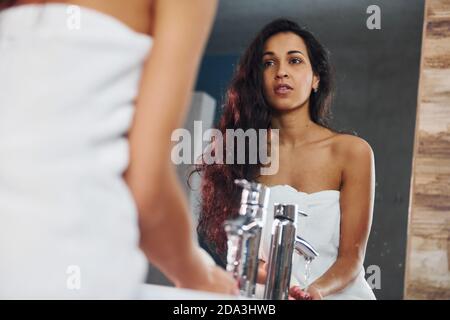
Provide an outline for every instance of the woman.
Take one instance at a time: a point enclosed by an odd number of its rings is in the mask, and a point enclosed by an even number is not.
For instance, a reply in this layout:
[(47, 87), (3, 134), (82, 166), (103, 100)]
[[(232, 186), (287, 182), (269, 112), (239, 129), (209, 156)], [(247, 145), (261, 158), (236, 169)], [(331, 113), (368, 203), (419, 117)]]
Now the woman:
[(374, 163), (372, 150), (366, 141), (352, 135), (339, 133), (329, 128), (330, 107), (333, 90), (330, 64), (327, 52), (311, 33), (291, 21), (280, 19), (268, 24), (256, 37), (242, 57), (227, 94), (227, 99), (219, 125), (221, 131), (238, 128), (279, 129), (279, 169), (274, 175), (260, 175), (261, 165), (224, 165), (216, 164), (203, 166), (202, 207), (198, 230), (205, 246), (212, 252), (216, 253), (216, 260), (224, 262), (226, 240), (222, 225), (224, 220), (236, 215), (240, 192), (233, 182), (237, 178), (255, 180), (271, 187), (271, 195), (265, 233), (261, 242), (259, 282), (264, 284), (266, 274), (265, 265), (267, 261), (270, 238), (271, 215), (274, 203), (296, 203), (308, 213), (308, 217), (299, 217), (297, 232), (315, 247), (320, 255), (310, 264), (311, 276), (305, 281), (305, 262), (303, 257), (294, 256), (292, 277), (306, 292), (299, 291), (295, 285), (290, 293), (298, 298), (327, 299), (374, 299), (373, 293), (364, 279), (363, 263), (372, 220), (374, 189)]
[(173, 0), (121, 0), (25, 1), (1, 1), (0, 8), (0, 191), (0, 298), (139, 298), (139, 284), (144, 281), (146, 270), (146, 257), (164, 272), (177, 287), (235, 294), (237, 285), (222, 269), (208, 263), (193, 240), (187, 206), (169, 159), (170, 133), (182, 123), (206, 40), (210, 31), (217, 3), (210, 0), (177, 1)]

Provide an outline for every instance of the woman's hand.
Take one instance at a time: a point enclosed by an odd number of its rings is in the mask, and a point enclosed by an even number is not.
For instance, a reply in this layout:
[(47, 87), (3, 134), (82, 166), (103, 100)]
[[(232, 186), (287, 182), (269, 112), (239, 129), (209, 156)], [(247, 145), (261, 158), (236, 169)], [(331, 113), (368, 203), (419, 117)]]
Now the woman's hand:
[[(302, 290), (299, 286), (292, 286), (289, 291), (289, 300), (322, 300), (323, 297), (318, 287), (312, 284), (308, 287), (306, 291)], [(267, 270), (268, 266), (266, 262), (262, 260), (259, 261), (257, 279), (257, 283), (265, 284), (267, 276)]]
[(294, 286), (289, 289), (289, 299), (292, 300), (322, 300), (323, 296), (321, 295), (320, 291), (316, 286), (312, 285), (310, 285), (307, 289), (306, 291), (302, 290), (299, 286)]
[(201, 276), (195, 283), (184, 284), (180, 284), (180, 287), (188, 288), (196, 290), (206, 291), (210, 292), (226, 294), (231, 295), (238, 295), (239, 291), (237, 283), (230, 274), (225, 271), (221, 268), (217, 266), (208, 266), (206, 273)]
[(177, 284), (178, 287), (224, 294), (235, 295), (239, 295), (238, 283), (232, 276), (232, 275), (216, 265), (214, 261), (204, 250), (197, 246), (194, 255), (194, 259), (190, 264), (188, 260), (185, 266), (185, 271), (190, 274)]
[(235, 295), (239, 295), (239, 289), (236, 281), (229, 273), (225, 271), (221, 268), (217, 266), (209, 266), (209, 275), (206, 276), (204, 282), (199, 284), (196, 289), (206, 291), (220, 293)]
[(312, 300), (323, 300), (323, 297), (318, 287), (314, 285), (310, 285), (307, 289), (306, 291), (310, 296)]
[(312, 300), (311, 296), (306, 292), (303, 290), (298, 286), (292, 286), (289, 290), (289, 300)]
[(257, 283), (261, 284), (265, 284), (267, 276), (267, 264), (265, 261), (261, 260), (259, 260), (258, 270), (257, 275)]

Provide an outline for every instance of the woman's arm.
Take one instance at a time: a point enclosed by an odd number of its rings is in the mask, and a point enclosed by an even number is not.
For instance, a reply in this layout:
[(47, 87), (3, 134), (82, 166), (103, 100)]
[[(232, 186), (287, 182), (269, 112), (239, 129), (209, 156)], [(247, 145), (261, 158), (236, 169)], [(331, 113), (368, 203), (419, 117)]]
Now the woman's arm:
[(217, 268), (210, 265), (202, 258), (200, 248), (194, 244), (190, 218), (185, 200), (170, 159), (171, 132), (182, 124), (189, 103), (201, 56), (211, 27), (217, 4), (217, 0), (192, 0), (188, 1), (170, 0), (157, 0), (154, 9), (155, 18), (153, 39), (154, 43), (150, 56), (144, 67), (134, 120), (129, 136), (131, 153), (130, 164), (125, 176), (138, 208), (141, 234), (141, 247), (151, 261), (165, 273), (177, 286), (221, 292), (232, 293), (236, 286), (231, 277)]
[[(173, 130), (182, 125), (187, 110), (201, 57), (213, 20), (217, 4), (217, 0), (194, 0), (190, 1), (168, 0), (156, 0), (154, 11), (155, 18), (153, 39), (154, 43), (150, 56), (144, 67), (139, 94), (137, 99), (134, 120), (129, 135), (130, 148), (131, 155), (129, 168), (125, 174), (125, 178), (134, 196), (141, 214), (147, 215), (157, 200), (160, 190), (158, 183), (166, 177), (168, 168), (165, 164), (170, 161), (171, 134)], [(151, 215), (156, 219), (156, 215)]]
[(374, 201), (375, 178), (374, 159), (372, 149), (364, 140), (354, 137), (347, 137), (348, 140), (345, 147), (344, 164), (342, 175), (342, 184), (340, 198), (341, 217), (340, 232), (340, 239), (338, 257), (334, 264), (319, 278), (309, 287), (308, 292), (315, 298), (320, 298), (338, 292), (343, 289), (353, 281), (361, 270), (364, 260), (366, 247), (371, 227)]
[(170, 174), (161, 182), (160, 187), (162, 192), (152, 215), (141, 216), (140, 226), (141, 236), (141, 247), (149, 260), (157, 267), (178, 287), (190, 288), (194, 289), (230, 293), (235, 293), (237, 285), (231, 276), (218, 267), (210, 264), (203, 257), (204, 253), (198, 246), (194, 245), (191, 232), (192, 228), (191, 220), (188, 214), (188, 204), (178, 180), (175, 169), (171, 166), (165, 170)]

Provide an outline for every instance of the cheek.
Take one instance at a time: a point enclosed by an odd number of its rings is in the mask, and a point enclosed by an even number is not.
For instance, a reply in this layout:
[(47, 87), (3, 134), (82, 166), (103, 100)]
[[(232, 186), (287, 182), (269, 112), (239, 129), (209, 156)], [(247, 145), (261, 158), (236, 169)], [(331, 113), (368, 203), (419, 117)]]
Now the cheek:
[(313, 78), (313, 75), (309, 73), (304, 73), (297, 78), (297, 82), (300, 86), (302, 92), (310, 92)]
[(309, 71), (311, 70), (304, 70), (300, 73), (299, 74), (299, 81), (304, 85), (306, 84), (311, 85), (313, 76), (312, 72)]

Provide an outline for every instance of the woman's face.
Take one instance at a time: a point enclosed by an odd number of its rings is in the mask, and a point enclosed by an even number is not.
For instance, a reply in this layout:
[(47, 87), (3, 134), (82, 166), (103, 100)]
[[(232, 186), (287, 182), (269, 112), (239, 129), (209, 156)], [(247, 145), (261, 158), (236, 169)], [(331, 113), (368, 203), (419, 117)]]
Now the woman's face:
[(294, 109), (304, 105), (308, 100), (313, 89), (318, 87), (319, 83), (318, 77), (314, 75), (308, 55), (307, 48), (302, 38), (291, 32), (285, 32), (276, 34), (269, 38), (265, 43), (262, 63), (264, 67), (263, 75), (264, 81), (264, 90), (265, 96), (271, 107), (279, 111), (286, 111)]

